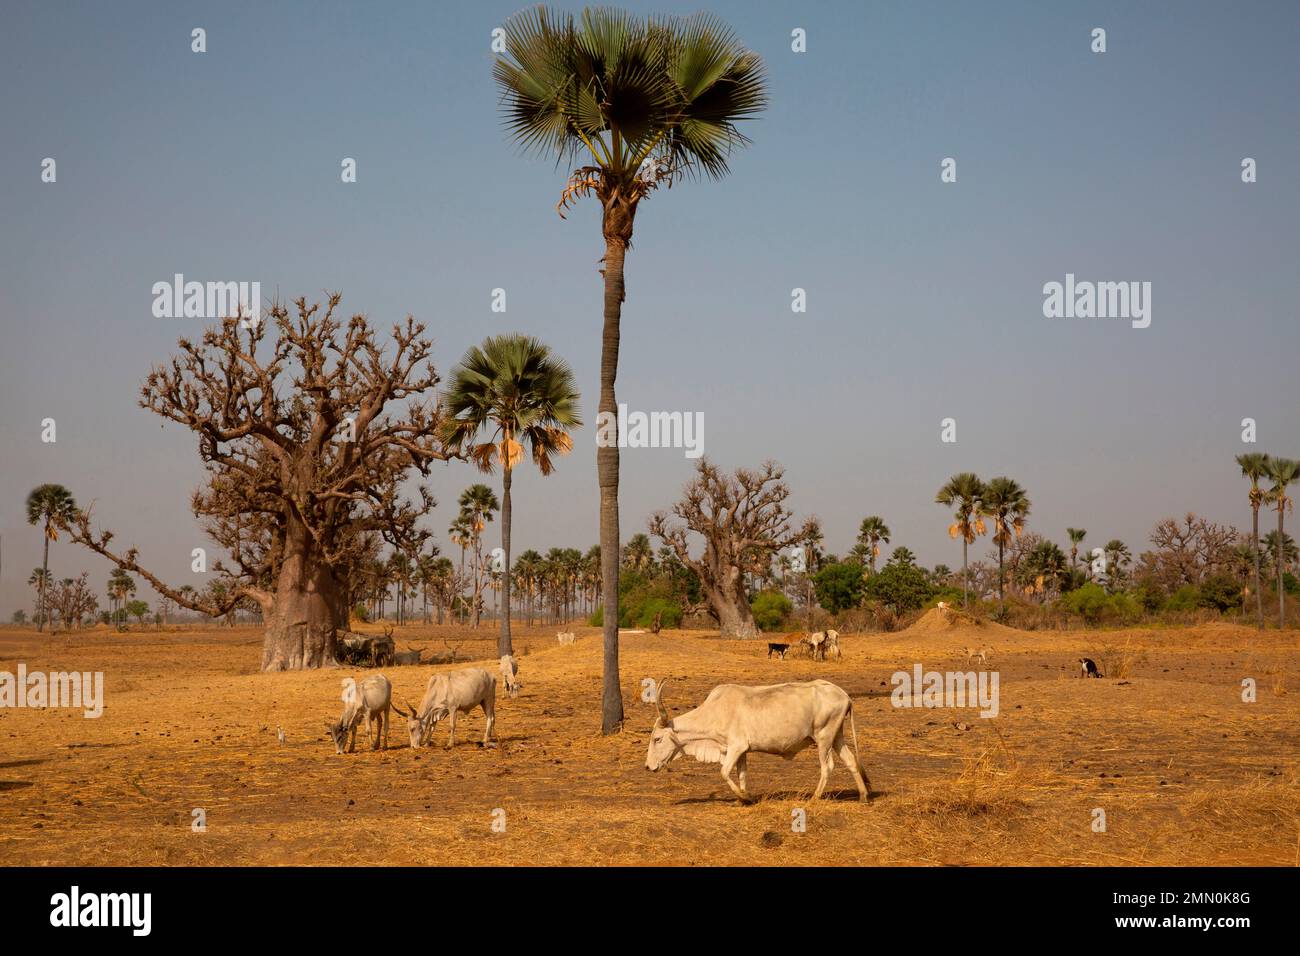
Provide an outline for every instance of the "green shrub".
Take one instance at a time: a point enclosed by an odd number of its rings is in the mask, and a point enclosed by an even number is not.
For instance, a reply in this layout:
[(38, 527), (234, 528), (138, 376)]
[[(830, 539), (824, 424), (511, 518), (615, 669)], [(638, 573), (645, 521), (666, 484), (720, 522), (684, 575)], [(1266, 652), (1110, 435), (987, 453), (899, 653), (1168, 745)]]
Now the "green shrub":
[(867, 580), (865, 590), (867, 596), (887, 606), (897, 614), (921, 608), (935, 592), (924, 570), (910, 564), (891, 562)]
[(864, 586), (862, 566), (854, 563), (837, 563), (824, 566), (814, 576), (813, 581), (816, 597), (821, 607), (833, 614), (858, 606), (862, 597)]
[(1231, 576), (1227, 574), (1218, 574), (1202, 582), (1200, 589), (1200, 606), (1214, 608), (1221, 612), (1239, 606), (1242, 600), (1241, 585)]
[(1111, 605), (1110, 597), (1103, 588), (1094, 582), (1088, 582), (1070, 592), (1060, 599), (1061, 605), (1069, 612), (1077, 615), (1090, 625), (1099, 623), (1103, 615)]
[(783, 625), (793, 610), (793, 605), (789, 598), (779, 591), (766, 590), (758, 593), (751, 599), (750, 606), (757, 626), (764, 631), (777, 630)]
[(1199, 589), (1190, 584), (1185, 584), (1172, 594), (1165, 603), (1165, 610), (1180, 612), (1195, 610), (1201, 606), (1201, 595)]

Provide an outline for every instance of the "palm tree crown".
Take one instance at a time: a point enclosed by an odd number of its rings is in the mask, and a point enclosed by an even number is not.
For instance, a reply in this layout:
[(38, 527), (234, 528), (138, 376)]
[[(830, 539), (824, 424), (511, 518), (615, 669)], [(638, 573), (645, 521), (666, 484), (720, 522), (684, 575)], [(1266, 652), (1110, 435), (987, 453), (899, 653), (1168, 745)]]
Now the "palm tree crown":
[[(762, 59), (744, 48), (731, 30), (711, 14), (641, 18), (612, 8), (585, 9), (579, 16), (538, 7), (517, 14), (505, 23), (505, 51), (494, 63), (494, 76), (502, 95), (506, 127), (521, 146), (572, 163), (589, 156), (596, 166), (579, 172), (565, 196), (594, 191), (602, 198), (621, 190), (626, 200), (637, 201), (662, 177), (698, 171), (714, 179), (726, 175), (730, 150), (749, 142), (736, 125), (760, 112), (768, 103)], [(590, 173), (596, 180), (584, 187)]]

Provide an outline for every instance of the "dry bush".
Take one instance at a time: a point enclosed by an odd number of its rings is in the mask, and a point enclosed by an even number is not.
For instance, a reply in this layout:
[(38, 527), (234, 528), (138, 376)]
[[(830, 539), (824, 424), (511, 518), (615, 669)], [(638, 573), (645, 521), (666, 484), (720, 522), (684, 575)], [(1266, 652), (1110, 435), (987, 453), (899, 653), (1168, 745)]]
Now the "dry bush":
[(1104, 646), (1097, 657), (1097, 661), (1105, 677), (1116, 679), (1126, 679), (1132, 676), (1135, 668), (1148, 662), (1148, 654), (1144, 647), (1132, 647), (1130, 637), (1122, 647)]

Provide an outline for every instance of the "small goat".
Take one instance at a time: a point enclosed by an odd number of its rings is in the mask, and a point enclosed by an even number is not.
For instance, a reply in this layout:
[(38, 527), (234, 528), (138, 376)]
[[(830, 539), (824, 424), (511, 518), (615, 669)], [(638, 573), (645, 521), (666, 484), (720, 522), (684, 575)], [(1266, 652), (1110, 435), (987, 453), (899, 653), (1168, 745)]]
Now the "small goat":
[(366, 678), (358, 684), (353, 678), (344, 678), (341, 699), (344, 705), (342, 714), (336, 722), (326, 721), (326, 726), (335, 744), (337, 754), (343, 754), (346, 740), (348, 753), (354, 752), (357, 730), (363, 718), (367, 720), (367, 731), (371, 744), (371, 749), (379, 750), (381, 734), (385, 750), (388, 746), (388, 732), (392, 702), (392, 689), (390, 681), (381, 673)]
[(1084, 678), (1096, 678), (1100, 679), (1104, 676), (1100, 671), (1097, 665), (1092, 659), (1086, 658), (1081, 658), (1077, 660), (1081, 667), (1081, 676)]
[(783, 643), (769, 642), (767, 655), (770, 659), (774, 653), (783, 660), (790, 646), (788, 643)]

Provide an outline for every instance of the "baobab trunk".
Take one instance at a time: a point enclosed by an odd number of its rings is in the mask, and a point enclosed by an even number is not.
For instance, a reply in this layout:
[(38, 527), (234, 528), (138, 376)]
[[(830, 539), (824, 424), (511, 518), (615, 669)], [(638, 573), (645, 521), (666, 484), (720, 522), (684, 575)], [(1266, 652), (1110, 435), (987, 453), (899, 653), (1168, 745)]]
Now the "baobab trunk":
[(332, 573), (317, 551), (305, 526), (291, 517), (286, 539), (286, 551), (269, 609), (263, 609), (266, 619), (262, 671), (300, 670), (329, 666), (335, 662), (335, 633), (339, 616), (339, 590)]
[(735, 598), (721, 592), (715, 592), (713, 596), (713, 605), (719, 617), (721, 637), (725, 639), (740, 639), (745, 640), (758, 638), (760, 634), (748, 603), (743, 598)]

